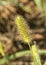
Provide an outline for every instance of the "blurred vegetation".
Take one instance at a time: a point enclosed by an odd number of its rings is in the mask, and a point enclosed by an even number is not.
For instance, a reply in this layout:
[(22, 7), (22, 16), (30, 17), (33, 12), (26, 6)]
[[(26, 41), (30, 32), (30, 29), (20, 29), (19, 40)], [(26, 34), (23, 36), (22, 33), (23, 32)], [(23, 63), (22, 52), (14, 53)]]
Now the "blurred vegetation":
[[(0, 17), (0, 51), (2, 59), (1, 57), (0, 60), (0, 65), (2, 65), (6, 63), (7, 65), (11, 65), (10, 62), (10, 61), (15, 59), (18, 58), (25, 56), (30, 54), (30, 56), (32, 60), (34, 63), (34, 65), (46, 65), (46, 61), (45, 63), (46, 59), (46, 56), (45, 59), (44, 63), (43, 61), (42, 61), (40, 56), (44, 55), (43, 56), (43, 58), (46, 54), (46, 43), (45, 45), (46, 41), (46, 1), (44, 0), (9, 0), (11, 1), (7, 0), (0, 0), (0, 14), (1, 12)], [(37, 47), (38, 45), (38, 49)], [(28, 52), (27, 50), (28, 48)]]

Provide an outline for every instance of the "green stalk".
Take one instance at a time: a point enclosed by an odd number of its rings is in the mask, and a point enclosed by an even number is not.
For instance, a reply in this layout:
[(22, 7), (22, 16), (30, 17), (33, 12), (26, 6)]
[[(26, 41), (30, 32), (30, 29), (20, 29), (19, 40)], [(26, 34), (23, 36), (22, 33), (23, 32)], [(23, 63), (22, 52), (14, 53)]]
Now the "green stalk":
[(33, 44), (30, 48), (31, 52), (31, 55), (35, 64), (36, 65), (42, 65), (41, 62), (39, 54), (38, 49), (35, 43), (34, 46)]

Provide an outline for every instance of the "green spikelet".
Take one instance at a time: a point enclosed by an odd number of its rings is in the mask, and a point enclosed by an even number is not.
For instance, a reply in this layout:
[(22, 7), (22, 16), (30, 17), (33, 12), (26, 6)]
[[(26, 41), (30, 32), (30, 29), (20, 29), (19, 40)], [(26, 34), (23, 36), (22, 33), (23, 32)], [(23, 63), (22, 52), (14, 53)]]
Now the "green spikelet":
[(19, 16), (16, 16), (15, 19), (15, 23), (16, 23), (19, 30), (20, 30), (20, 34), (22, 35), (23, 39), (24, 42), (29, 43), (30, 41), (30, 37), (27, 30), (28, 28), (27, 24), (23, 17)]

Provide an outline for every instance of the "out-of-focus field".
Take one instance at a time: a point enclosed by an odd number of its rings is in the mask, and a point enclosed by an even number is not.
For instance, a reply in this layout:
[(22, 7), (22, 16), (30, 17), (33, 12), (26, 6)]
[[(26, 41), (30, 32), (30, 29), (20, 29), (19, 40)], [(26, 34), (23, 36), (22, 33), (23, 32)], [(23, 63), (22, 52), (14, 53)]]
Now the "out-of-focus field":
[[(38, 45), (39, 49), (45, 49), (46, 51), (46, 20), (44, 16), (44, 13), (40, 10), (38, 6), (37, 7), (33, 0), (19, 0), (19, 3), (21, 3), (25, 6), (24, 7), (28, 5), (29, 7), (30, 5), (30, 10), (31, 8), (30, 12), (25, 11), (23, 8), (17, 7), (19, 6), (9, 4), (5, 5), (0, 5), (0, 41), (2, 41), (4, 50), (7, 56), (8, 55), (9, 55), (19, 51), (21, 51), (29, 49), (28, 45), (24, 44), (22, 43), (24, 43), (22, 39), (21, 38), (21, 34), (20, 36), (18, 29), (17, 31), (17, 26), (15, 24), (14, 19), (16, 15), (20, 15), (23, 16), (26, 21), (27, 21), (28, 25), (30, 28), (28, 31), (29, 33), (33, 33), (32, 34), (33, 41), (36, 41), (37, 45)], [(32, 60), (30, 56), (26, 56), (10, 61), (11, 65), (34, 65), (34, 63), (30, 61), (32, 61)], [(45, 55), (41, 56), (42, 62), (43, 64), (46, 59), (46, 55), (44, 56)], [(0, 53), (0, 57), (3, 57), (1, 55)]]

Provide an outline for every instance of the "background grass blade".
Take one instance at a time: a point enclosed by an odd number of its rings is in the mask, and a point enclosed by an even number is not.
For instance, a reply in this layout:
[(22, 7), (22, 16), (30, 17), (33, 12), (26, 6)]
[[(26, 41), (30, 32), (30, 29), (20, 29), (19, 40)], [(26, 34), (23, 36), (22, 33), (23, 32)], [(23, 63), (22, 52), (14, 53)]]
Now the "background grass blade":
[(37, 6), (42, 10), (43, 10), (43, 11), (46, 17), (46, 0), (34, 0)]
[(46, 65), (46, 60), (45, 63), (42, 65)]
[(0, 44), (0, 54), (1, 52), (2, 56), (6, 56), (5, 55), (3, 48), (3, 45), (1, 41)]
[(34, 0), (37, 6), (41, 9), (42, 9), (42, 0)]

